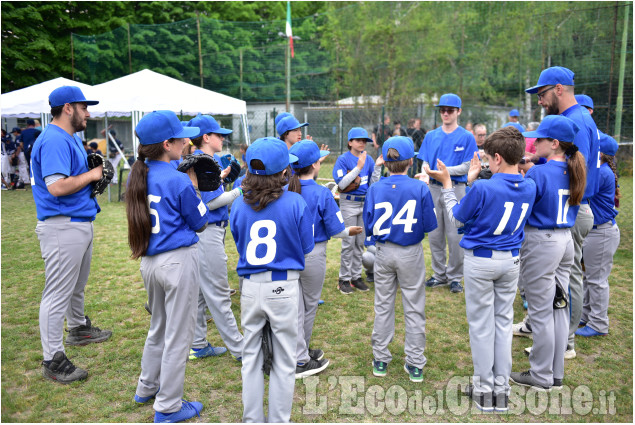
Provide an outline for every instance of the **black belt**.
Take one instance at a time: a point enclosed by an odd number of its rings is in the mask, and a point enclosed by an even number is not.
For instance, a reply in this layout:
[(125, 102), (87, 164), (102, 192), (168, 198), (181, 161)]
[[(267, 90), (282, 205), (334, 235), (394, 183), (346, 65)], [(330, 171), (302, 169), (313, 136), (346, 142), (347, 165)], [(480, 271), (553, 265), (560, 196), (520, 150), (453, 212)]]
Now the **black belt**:
[(228, 223), (228, 220), (223, 220), (225, 221), (220, 221), (213, 223), (215, 225), (219, 227), (227, 227)]

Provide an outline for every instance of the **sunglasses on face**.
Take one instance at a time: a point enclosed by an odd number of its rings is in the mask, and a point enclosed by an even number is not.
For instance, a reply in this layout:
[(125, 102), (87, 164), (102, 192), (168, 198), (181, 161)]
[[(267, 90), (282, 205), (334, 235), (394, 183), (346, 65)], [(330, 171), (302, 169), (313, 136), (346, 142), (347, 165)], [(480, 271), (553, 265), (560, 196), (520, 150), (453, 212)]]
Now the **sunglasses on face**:
[(457, 109), (455, 108), (439, 108), (440, 114), (446, 114), (444, 113), (450, 114), (455, 113), (453, 112)]

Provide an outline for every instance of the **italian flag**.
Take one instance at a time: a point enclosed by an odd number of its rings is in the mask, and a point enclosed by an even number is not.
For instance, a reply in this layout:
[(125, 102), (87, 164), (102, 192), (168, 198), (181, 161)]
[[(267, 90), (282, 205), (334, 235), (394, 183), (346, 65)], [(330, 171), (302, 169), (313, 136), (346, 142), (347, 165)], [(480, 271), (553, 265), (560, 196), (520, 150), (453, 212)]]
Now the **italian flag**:
[(288, 37), (289, 41), (290, 49), (292, 59), (294, 56), (294, 52), (293, 43), (291, 21), (291, 12), (290, 1), (287, 1), (287, 7), (286, 28), (286, 36)]

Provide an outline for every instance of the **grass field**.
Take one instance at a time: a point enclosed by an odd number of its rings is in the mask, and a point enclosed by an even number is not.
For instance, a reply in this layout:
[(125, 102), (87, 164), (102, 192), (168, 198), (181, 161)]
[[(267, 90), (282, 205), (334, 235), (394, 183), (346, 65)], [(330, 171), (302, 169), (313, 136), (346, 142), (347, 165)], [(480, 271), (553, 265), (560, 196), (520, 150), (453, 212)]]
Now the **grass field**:
[[(343, 296), (336, 289), (339, 265), (340, 241), (334, 240), (328, 244), (327, 276), (316, 321), (312, 347), (322, 348), (332, 363), (320, 376), (296, 382), (292, 422), (633, 422), (633, 299), (632, 180), (626, 176), (620, 180), (623, 196), (618, 221), (621, 231), (621, 242), (611, 277), (610, 335), (602, 338), (576, 339), (577, 358), (566, 362), (565, 388), (547, 397), (512, 385), (511, 412), (506, 415), (481, 414), (470, 407), (467, 398), (457, 398), (456, 382), (465, 383), (473, 371), (463, 294), (451, 294), (447, 287), (427, 290), (427, 345), (423, 384), (411, 383), (403, 369), (404, 325), (400, 298), (396, 303), (396, 335), (390, 346), (393, 356), (386, 378), (372, 376), (370, 339), (373, 325), (373, 291)], [(140, 263), (129, 259), (124, 204), (100, 199), (102, 210), (94, 224), (95, 234), (91, 273), (86, 292), (86, 312), (96, 326), (114, 331), (108, 342), (81, 347), (67, 347), (67, 355), (77, 365), (90, 371), (87, 382), (63, 386), (46, 380), (40, 375), (42, 357), (38, 323), (39, 304), (44, 283), (44, 267), (34, 229), (36, 225), (35, 209), (31, 191), (1, 192), (2, 234), (2, 316), (1, 385), (3, 422), (152, 422), (154, 412), (151, 406), (137, 407), (133, 401), (143, 348), (150, 317), (143, 308), (146, 295), (138, 268)], [(199, 422), (241, 422), (242, 412), (240, 365), (228, 354), (220, 357), (189, 362), (186, 371), (185, 398), (203, 402), (204, 406)], [(513, 371), (527, 370), (530, 362), (522, 352), (532, 342), (528, 339), (515, 337), (513, 343)], [(230, 287), (238, 288), (235, 246), (228, 231), (227, 240)], [(213, 324), (207, 336), (214, 346), (222, 342)], [(515, 305), (515, 322), (520, 321), (525, 314), (518, 296)], [(235, 316), (240, 321), (239, 296), (232, 297)], [(430, 275), (428, 242), (424, 241), (426, 273)], [(322, 177), (329, 177), (332, 161), (321, 172)]]

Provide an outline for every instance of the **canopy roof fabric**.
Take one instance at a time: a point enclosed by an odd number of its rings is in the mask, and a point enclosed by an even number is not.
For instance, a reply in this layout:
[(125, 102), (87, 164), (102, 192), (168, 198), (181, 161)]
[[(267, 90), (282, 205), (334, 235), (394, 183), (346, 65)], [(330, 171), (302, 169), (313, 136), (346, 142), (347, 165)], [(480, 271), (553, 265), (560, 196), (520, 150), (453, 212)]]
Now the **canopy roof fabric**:
[(0, 95), (2, 116), (24, 118), (24, 117), (39, 118), (42, 113), (50, 113), (50, 107), (48, 101), (48, 97), (51, 92), (57, 88), (66, 85), (73, 85), (79, 87), (82, 91), (87, 99), (93, 100), (93, 96), (94, 90), (92, 86), (67, 79), (60, 77), (21, 89)]
[(246, 102), (183, 82), (167, 76), (146, 69), (93, 87), (92, 96), (101, 102), (97, 105), (90, 107), (91, 114), (97, 116), (107, 112), (109, 116), (129, 115), (131, 111), (150, 112), (156, 110), (169, 110), (186, 115), (195, 115), (200, 112), (205, 114), (246, 115)]
[(88, 107), (92, 117), (101, 117), (106, 113), (110, 116), (131, 116), (131, 111), (150, 112), (156, 110), (170, 110), (187, 115), (195, 115), (199, 113), (227, 115), (246, 115), (246, 102), (183, 82), (146, 69), (96, 86), (88, 85), (61, 77), (25, 88), (0, 95), (2, 116), (36, 118), (51, 111), (47, 98), (53, 90), (64, 85), (79, 86), (87, 99), (100, 101), (98, 105)]

